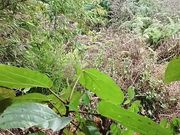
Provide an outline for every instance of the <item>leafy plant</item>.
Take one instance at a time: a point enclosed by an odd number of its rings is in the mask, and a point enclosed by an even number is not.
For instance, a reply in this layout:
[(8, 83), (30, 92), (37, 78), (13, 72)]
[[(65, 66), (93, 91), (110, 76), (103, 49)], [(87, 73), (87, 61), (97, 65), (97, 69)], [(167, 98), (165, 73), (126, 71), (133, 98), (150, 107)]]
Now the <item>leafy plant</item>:
[[(82, 81), (80, 77), (80, 81), (81, 85), (82, 85), (90, 90), (95, 93), (102, 99), (98, 106), (98, 112), (102, 115), (104, 116), (112, 119), (119, 122), (121, 124), (130, 129), (139, 133), (145, 134), (149, 135), (150, 133), (154, 135), (156, 135), (160, 133), (169, 135), (173, 132), (169, 129), (164, 129), (162, 128), (157, 124), (151, 120), (135, 113), (124, 109), (119, 106), (120, 105), (119, 101), (114, 100), (114, 99), (116, 96), (112, 94), (114, 93), (117, 95), (118, 95), (118, 91), (114, 91), (117, 89), (110, 88), (115, 85), (109, 77), (108, 78), (98, 71), (93, 69), (87, 69), (82, 71), (82, 79)], [(123, 92), (119, 90), (119, 94)], [(125, 99), (121, 99), (122, 102)], [(134, 94), (130, 94), (131, 96)]]
[[(98, 110), (102, 115), (110, 118), (120, 123), (124, 126), (136, 132), (146, 135), (157, 135), (159, 134), (170, 135), (172, 134), (170, 130), (160, 127), (160, 126), (151, 120), (147, 118), (121, 108), (118, 106), (111, 103), (104, 101), (102, 101), (99, 103)], [(107, 109), (108, 108), (110, 109)]]
[(82, 71), (79, 75), (81, 76), (79, 82), (86, 88), (90, 90), (96, 94), (97, 94), (97, 96), (101, 98), (109, 101), (115, 104), (120, 104), (122, 103), (124, 99), (124, 95), (123, 93), (118, 86), (111, 78), (104, 74), (94, 69), (84, 69), (86, 70), (82, 70)]
[[(43, 95), (34, 93), (19, 97), (15, 97), (15, 93), (11, 90), (5, 89), (1, 89), (1, 97), (0, 102), (2, 102), (4, 106), (0, 106), (6, 111), (2, 110), (0, 110), (4, 112), (0, 115), (0, 128), (2, 129), (19, 128), (28, 128), (34, 126), (53, 129), (54, 131), (59, 130), (63, 128), (68, 124), (69, 124), (70, 120), (68, 117), (61, 118), (52, 110), (46, 106), (36, 103), (30, 103), (33, 102), (42, 102), (46, 101), (46, 102), (50, 101), (50, 99)], [(1, 77), (0, 81), (1, 83), (0, 85), (5, 87), (12, 88), (19, 88), (40, 87), (45, 87), (49, 88), (53, 85), (52, 84), (51, 80), (45, 75), (41, 74), (41, 73), (30, 70), (31, 69), (19, 68), (0, 64), (0, 71)], [(10, 106), (7, 108), (5, 107)], [(41, 111), (41, 113), (38, 112)], [(11, 121), (10, 123), (8, 122)]]
[(0, 86), (8, 87), (9, 88), (22, 88), (39, 87), (50, 88), (52, 85), (52, 81), (45, 75), (39, 73), (39, 72), (28, 70), (30, 69), (19, 68), (5, 65), (1, 64), (0, 65), (0, 72), (1, 70), (0, 79)]
[(51, 129), (54, 131), (58, 131), (66, 126), (66, 125), (70, 123), (71, 119), (66, 117), (60, 117), (48, 107), (48, 106), (36, 103), (17, 103), (19, 104), (14, 104), (7, 108), (0, 116), (0, 128), (2, 129), (21, 128), (28, 128), (34, 126), (40, 127), (43, 128)]
[[(146, 135), (156, 135), (160, 134), (169, 135), (173, 134), (175, 125), (176, 127), (179, 123), (178, 119), (175, 120), (167, 126), (165, 121), (158, 124), (146, 117), (137, 114), (140, 103), (139, 101), (132, 102), (132, 105), (128, 109), (124, 109), (122, 106), (124, 99), (124, 94), (115, 82), (111, 78), (95, 69), (85, 69), (81, 70), (78, 70), (78, 76), (73, 88), (64, 89), (60, 95), (58, 95), (53, 91), (49, 89), (52, 94), (47, 96), (41, 94), (35, 93), (24, 95), (19, 97), (15, 97), (15, 93), (11, 90), (3, 88), (0, 89), (0, 102), (6, 105), (1, 112), (0, 117), (0, 129), (21, 128), (28, 128), (32, 126), (35, 126), (43, 128), (48, 128), (52, 129), (56, 131), (60, 130), (66, 132), (65, 127), (67, 125), (71, 122), (76, 126), (71, 120), (68, 116), (73, 113), (75, 117), (73, 119), (79, 123), (80, 128), (84, 129), (76, 132), (81, 133), (81, 131), (87, 134), (100, 134), (98, 129), (102, 132), (103, 129), (99, 129), (100, 127), (93, 124), (87, 120), (85, 116), (95, 116), (97, 125), (102, 124), (97, 121), (112, 119), (115, 123), (110, 123), (109, 125), (110, 131), (105, 131), (106, 133), (110, 132), (114, 134), (131, 134), (138, 133)], [(4, 78), (5, 81), (10, 83), (3, 83), (3, 78), (1, 78), (2, 86), (11, 88), (15, 88), (38, 87), (42, 87), (42, 84), (38, 82), (42, 77), (45, 81), (44, 87), (51, 87), (52, 83), (48, 77), (40, 73), (27, 69), (1, 65), (3, 70), (0, 70), (0, 74), (5, 73), (9, 76)], [(88, 111), (83, 111), (80, 109), (81, 103), (81, 99), (87, 100), (82, 94), (81, 92), (76, 90), (78, 80), (82, 86), (94, 93), (102, 100), (98, 103), (96, 113), (92, 113)], [(174, 81), (179, 80), (179, 78), (174, 73), (174, 69), (179, 69), (179, 59), (176, 59), (169, 63), (165, 77), (169, 81)], [(128, 90), (128, 98), (131, 102), (135, 95), (134, 89), (131, 86)], [(50, 109), (47, 105), (39, 104), (41, 103), (48, 103), (51, 107)], [(65, 116), (66, 117), (60, 117), (58, 114)], [(32, 78), (35, 74), (37, 78)], [(169, 77), (169, 73), (170, 74), (174, 75)], [(19, 81), (15, 83), (15, 79)], [(8, 85), (12, 83), (14, 85)]]

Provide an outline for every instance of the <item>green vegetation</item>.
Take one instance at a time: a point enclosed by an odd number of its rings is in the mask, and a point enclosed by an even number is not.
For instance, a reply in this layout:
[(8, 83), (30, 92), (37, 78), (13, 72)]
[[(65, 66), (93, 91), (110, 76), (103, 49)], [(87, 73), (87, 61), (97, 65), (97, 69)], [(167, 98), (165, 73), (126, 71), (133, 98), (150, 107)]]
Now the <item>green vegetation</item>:
[(153, 48), (158, 46), (161, 41), (171, 36), (180, 32), (180, 22), (178, 12), (176, 13), (178, 14), (169, 14), (166, 12), (164, 12), (162, 5), (157, 6), (158, 1), (154, 0), (155, 1), (149, 0), (127, 0), (126, 2), (118, 3), (118, 0), (115, 0), (113, 5), (118, 4), (122, 4), (122, 8), (120, 8), (117, 13), (116, 8), (115, 6), (114, 8), (115, 16), (115, 20), (114, 19), (111, 21), (116, 21), (115, 23), (117, 28), (118, 27), (124, 27), (128, 28), (136, 33), (141, 36), (145, 38), (150, 45), (154, 47)]
[[(73, 134), (82, 135), (160, 135), (175, 135), (180, 133), (179, 104), (180, 59), (180, 44), (179, 39), (180, 25), (180, 15), (177, 7), (171, 11), (164, 1), (154, 0), (18, 0), (0, 0), (0, 134), (22, 134), (26, 135), (40, 134), (44, 135), (49, 134), (55, 134), (69, 135)], [(177, 6), (179, 1), (173, 0)]]
[[(98, 105), (98, 111), (97, 115), (101, 116), (102, 115), (115, 120), (132, 131), (146, 135), (153, 134), (151, 135), (164, 134), (170, 135), (174, 133), (172, 133), (173, 127), (162, 127), (151, 120), (135, 113), (130, 110), (125, 110), (119, 106), (124, 99), (122, 91), (118, 87), (109, 77), (102, 73), (94, 69), (86, 69), (79, 72), (78, 76), (77, 81), (79, 80), (80, 84), (96, 94), (102, 101)], [(7, 97), (6, 91), (12, 92), (13, 90), (2, 89), (1, 99), (1, 103), (5, 104), (4, 108), (8, 107), (0, 116), (0, 128), (4, 129), (17, 128), (28, 128), (34, 126), (45, 128), (49, 128), (55, 131), (62, 129), (61, 132), (65, 126), (70, 123), (71, 118), (65, 117), (60, 117), (56, 114), (49, 108), (40, 104), (31, 102), (45, 102), (41, 95), (36, 94), (27, 98), (27, 95), (21, 96), (18, 100), (22, 99), (20, 103), (18, 103), (15, 94)], [(0, 73), (2, 74), (6, 72), (9, 73), (5, 78), (1, 77), (0, 81), (2, 86), (9, 88), (22, 88), (37, 87), (41, 87), (45, 86), (50, 88), (52, 83), (47, 77), (42, 74), (27, 69), (21, 68), (12, 67), (3, 65), (0, 65), (1, 71)], [(71, 93), (67, 99), (63, 99), (59, 96), (49, 89), (50, 92), (63, 104), (66, 109), (65, 114), (60, 110), (55, 110), (55, 112), (60, 114), (63, 116), (68, 116), (72, 112), (77, 115), (80, 113), (78, 108), (79, 104), (80, 106), (81, 94), (77, 94), (78, 91), (76, 91), (73, 86)], [(172, 75), (167, 72), (176, 72), (171, 68), (178, 68), (180, 63), (178, 58), (175, 63), (171, 62), (168, 67), (166, 74), (166, 78), (170, 75)], [(54, 102), (54, 99), (50, 96), (47, 95), (46, 102)], [(180, 80), (180, 76), (178, 73), (178, 77), (173, 77), (177, 80)], [(55, 108), (56, 106), (52, 105), (52, 109)], [(9, 106), (9, 101), (13, 104)], [(39, 110), (43, 112), (39, 114)], [(80, 120), (85, 118), (84, 117), (80, 118)], [(42, 77), (44, 79), (42, 82)]]

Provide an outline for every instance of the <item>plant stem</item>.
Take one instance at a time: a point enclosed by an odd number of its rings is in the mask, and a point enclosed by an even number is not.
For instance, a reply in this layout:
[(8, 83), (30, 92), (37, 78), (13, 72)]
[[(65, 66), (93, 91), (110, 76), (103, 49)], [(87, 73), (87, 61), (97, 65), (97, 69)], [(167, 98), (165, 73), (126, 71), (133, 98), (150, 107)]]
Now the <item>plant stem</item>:
[(66, 105), (66, 102), (64, 101), (62, 101), (64, 100), (60, 98), (53, 90), (49, 89), (50, 92), (56, 97), (65, 105)]
[(72, 89), (71, 93), (69, 97), (69, 102), (71, 100), (76, 86), (81, 76), (81, 74), (80, 74), (77, 79)]

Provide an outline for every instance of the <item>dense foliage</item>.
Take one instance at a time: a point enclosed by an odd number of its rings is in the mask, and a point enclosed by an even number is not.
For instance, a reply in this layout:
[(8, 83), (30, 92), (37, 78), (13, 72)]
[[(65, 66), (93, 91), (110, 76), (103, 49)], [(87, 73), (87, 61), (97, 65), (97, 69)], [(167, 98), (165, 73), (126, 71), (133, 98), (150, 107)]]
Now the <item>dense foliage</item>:
[[(48, 97), (45, 98), (40, 94), (33, 93), (18, 97), (15, 97), (15, 94), (7, 95), (7, 93), (13, 93), (13, 90), (7, 89), (1, 89), (1, 103), (3, 103), (3, 112), (0, 116), (0, 128), (4, 129), (19, 128), (28, 128), (34, 126), (45, 128), (49, 128), (55, 131), (62, 129), (61, 132), (65, 126), (70, 123), (71, 119), (75, 119), (78, 115), (83, 116), (78, 119), (79, 123), (80, 122), (85, 119), (82, 112), (78, 109), (81, 104), (83, 105), (82, 100), (82, 93), (78, 91), (73, 87), (68, 97), (68, 98), (63, 99), (59, 96), (49, 89), (52, 95), (45, 95)], [(80, 83), (83, 86), (97, 95), (101, 100), (97, 106), (97, 110), (96, 114), (88, 114), (88, 112), (84, 112), (88, 115), (96, 115), (99, 117), (106, 116), (104, 117), (110, 118), (118, 122), (124, 126), (128, 128), (128, 130), (124, 128), (119, 129), (119, 133), (130, 132), (134, 134), (133, 132), (140, 133), (146, 135), (155, 135), (160, 134), (169, 135), (173, 134), (173, 129), (179, 122), (178, 118), (176, 124), (172, 123), (168, 126), (166, 125), (162, 126), (157, 124), (151, 120), (145, 117), (136, 114), (137, 112), (132, 109), (132, 105), (127, 111), (120, 106), (124, 99), (123, 93), (114, 82), (111, 78), (104, 74), (94, 69), (84, 69), (79, 71), (77, 79)], [(1, 77), (0, 82), (1, 86), (9, 88), (21, 88), (42, 87), (52, 88), (52, 83), (47, 76), (34, 71), (28, 69), (12, 67), (13, 66), (0, 65), (0, 69)], [(168, 67), (166, 73), (166, 81), (180, 80), (180, 74), (173, 69), (180, 67), (179, 58), (171, 62)], [(43, 102), (52, 103), (52, 108), (57, 113), (56, 115), (51, 109), (46, 106), (34, 102)], [(71, 113), (75, 115), (73, 117), (69, 118)], [(59, 117), (57, 114), (62, 115), (67, 117)], [(62, 107), (57, 110), (56, 106), (60, 106)], [(64, 107), (65, 108), (65, 112), (61, 109)], [(114, 131), (110, 131), (115, 135)], [(53, 97), (57, 98), (58, 102)], [(62, 106), (59, 104), (61, 103), (64, 105)], [(57, 104), (53, 104), (54, 101)], [(39, 111), (41, 112), (39, 115)]]

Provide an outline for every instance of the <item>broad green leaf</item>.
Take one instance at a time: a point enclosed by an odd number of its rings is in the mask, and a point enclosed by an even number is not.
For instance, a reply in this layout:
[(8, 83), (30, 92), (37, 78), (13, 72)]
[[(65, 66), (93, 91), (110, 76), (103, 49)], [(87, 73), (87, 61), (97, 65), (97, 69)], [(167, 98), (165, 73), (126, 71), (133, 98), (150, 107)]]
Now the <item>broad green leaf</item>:
[(6, 109), (0, 116), (0, 128), (2, 129), (21, 128), (28, 128), (34, 126), (40, 127), (41, 128), (52, 129), (53, 131), (57, 131), (63, 128), (68, 124), (70, 123), (70, 118), (66, 117), (60, 117), (52, 110), (46, 105), (44, 105), (37, 103), (21, 103), (17, 104), (13, 104)]
[(175, 59), (169, 62), (169, 63), (165, 72), (165, 77), (164, 81), (167, 83), (169, 83), (175, 81), (180, 81), (180, 58), (176, 58), (178, 59)]
[(28, 94), (16, 97), (13, 98), (13, 102), (19, 103), (20, 102), (40, 102), (38, 103), (43, 102), (47, 102), (51, 100), (51, 98), (46, 95), (45, 95), (38, 93), (32, 93)]
[(52, 86), (52, 82), (47, 76), (36, 71), (33, 71), (29, 69), (24, 68), (20, 68), (12, 66), (11, 66), (0, 64), (0, 86), (2, 86), (10, 88), (22, 88), (39, 87), (50, 88)]
[(123, 93), (117, 84), (108, 76), (102, 73), (95, 69), (85, 69), (81, 72), (81, 76), (79, 81), (81, 84), (83, 86), (93, 92), (99, 97), (102, 99), (107, 100), (115, 104), (120, 104), (122, 103), (124, 99), (124, 95)]
[(129, 111), (119, 107), (118, 105), (115, 105), (109, 102), (107, 102), (103, 101), (99, 103), (98, 108), (99, 113), (104, 116), (112, 119), (118, 122), (129, 129), (142, 134), (145, 135), (172, 135), (171, 131), (165, 128), (163, 128), (159, 125), (154, 122), (148, 118)]
[(39, 93), (32, 93), (16, 97), (15, 92), (14, 90), (5, 89), (0, 88), (0, 113), (2, 113), (6, 108), (7, 107), (11, 105), (12, 103), (33, 102), (47, 102), (51, 100), (47, 95), (43, 95)]
[(7, 98), (12, 98), (16, 96), (16, 94), (14, 90), (12, 90), (4, 88), (0, 88), (0, 101)]

